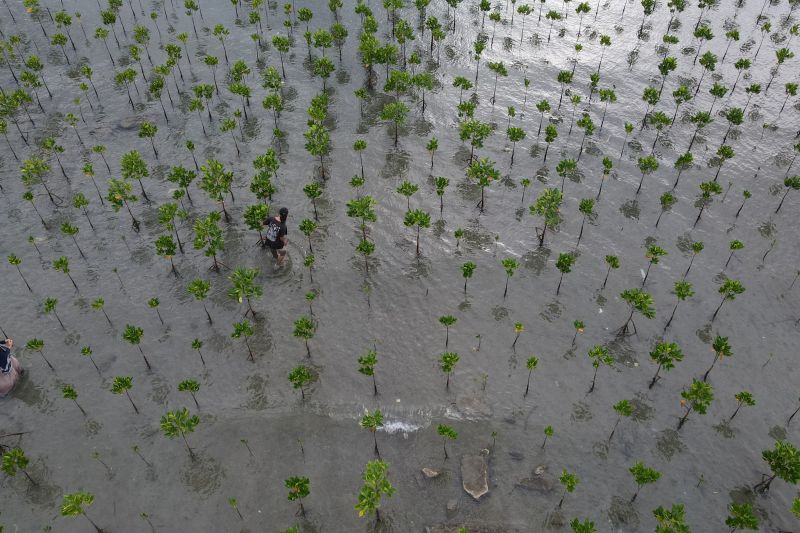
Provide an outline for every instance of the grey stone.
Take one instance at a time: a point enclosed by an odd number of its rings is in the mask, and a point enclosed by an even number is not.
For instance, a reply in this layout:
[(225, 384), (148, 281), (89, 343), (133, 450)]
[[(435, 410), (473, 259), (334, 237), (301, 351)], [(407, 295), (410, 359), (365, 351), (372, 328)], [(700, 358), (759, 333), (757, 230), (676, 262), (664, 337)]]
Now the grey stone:
[(488, 493), (488, 485), (487, 464), (484, 455), (466, 455), (462, 457), (461, 464), (462, 485), (464, 490), (478, 501), (484, 494)]
[(431, 469), (427, 467), (423, 467), (425, 468), (422, 468), (422, 473), (429, 479), (438, 477), (440, 474), (440, 472), (436, 470)]

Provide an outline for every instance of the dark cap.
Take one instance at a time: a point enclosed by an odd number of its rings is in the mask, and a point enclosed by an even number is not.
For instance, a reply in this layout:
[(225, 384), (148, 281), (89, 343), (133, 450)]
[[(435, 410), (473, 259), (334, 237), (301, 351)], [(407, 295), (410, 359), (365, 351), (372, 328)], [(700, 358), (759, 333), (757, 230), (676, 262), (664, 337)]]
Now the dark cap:
[(282, 219), (285, 220), (288, 215), (288, 210), (286, 207), (282, 207), (279, 211), (279, 213)]

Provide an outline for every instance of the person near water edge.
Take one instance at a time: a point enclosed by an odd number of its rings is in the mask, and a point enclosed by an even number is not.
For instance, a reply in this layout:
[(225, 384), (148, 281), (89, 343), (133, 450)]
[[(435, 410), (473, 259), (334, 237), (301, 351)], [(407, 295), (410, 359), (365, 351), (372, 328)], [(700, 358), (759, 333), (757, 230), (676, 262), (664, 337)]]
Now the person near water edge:
[(278, 266), (282, 266), (286, 253), (285, 247), (288, 243), (286, 220), (288, 216), (288, 208), (282, 207), (279, 211), (278, 216), (268, 218), (264, 223), (266, 227), (265, 241), (265, 245), (270, 247), (273, 256), (276, 260)]
[(0, 345), (0, 398), (4, 397), (12, 391), (20, 378), (24, 373), (19, 362), (15, 357), (11, 355), (11, 349), (13, 346), (13, 339), (7, 338)]

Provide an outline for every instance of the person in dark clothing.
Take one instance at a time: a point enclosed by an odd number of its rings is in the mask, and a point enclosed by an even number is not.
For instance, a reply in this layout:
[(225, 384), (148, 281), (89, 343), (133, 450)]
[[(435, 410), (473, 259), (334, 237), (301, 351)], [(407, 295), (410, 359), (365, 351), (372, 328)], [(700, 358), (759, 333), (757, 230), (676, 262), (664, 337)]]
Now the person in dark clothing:
[(0, 398), (4, 397), (11, 392), (19, 379), (23, 373), (21, 366), (16, 358), (11, 355), (11, 349), (13, 346), (13, 339), (5, 339), (3, 343), (0, 343)]
[(264, 224), (266, 226), (265, 239), (265, 245), (270, 247), (273, 256), (276, 260), (278, 266), (282, 265), (285, 258), (286, 252), (285, 247), (288, 242), (286, 221), (288, 216), (288, 208), (282, 207), (279, 211), (278, 216), (268, 218)]

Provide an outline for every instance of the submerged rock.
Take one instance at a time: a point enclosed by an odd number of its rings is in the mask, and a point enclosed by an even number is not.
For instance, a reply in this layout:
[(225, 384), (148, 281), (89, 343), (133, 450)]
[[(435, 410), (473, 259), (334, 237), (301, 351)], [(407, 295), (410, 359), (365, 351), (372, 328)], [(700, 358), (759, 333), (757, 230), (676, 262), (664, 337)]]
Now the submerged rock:
[(535, 491), (543, 493), (549, 493), (553, 491), (555, 484), (555, 479), (547, 473), (546, 468), (540, 465), (533, 470), (532, 475), (519, 481), (515, 486), (523, 489)]
[(462, 485), (464, 490), (476, 500), (479, 500), (484, 494), (488, 493), (488, 487), (487, 464), (484, 456), (480, 455), (466, 455), (462, 457), (461, 465)]

